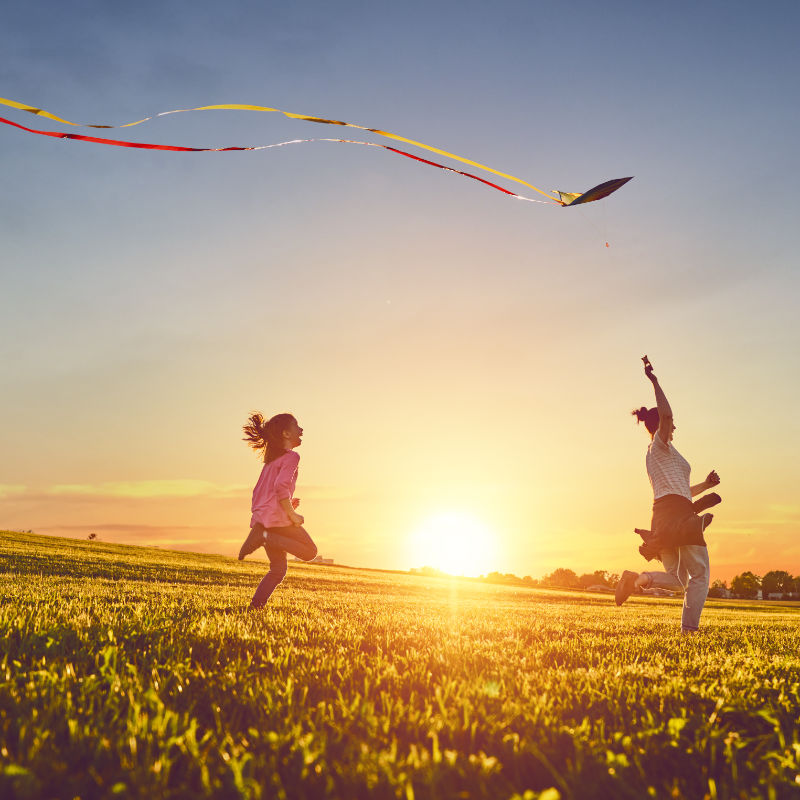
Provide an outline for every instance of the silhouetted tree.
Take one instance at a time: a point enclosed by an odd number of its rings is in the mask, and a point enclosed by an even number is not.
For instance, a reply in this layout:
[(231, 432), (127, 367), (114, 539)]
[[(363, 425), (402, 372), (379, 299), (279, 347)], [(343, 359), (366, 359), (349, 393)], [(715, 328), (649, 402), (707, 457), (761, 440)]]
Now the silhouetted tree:
[(571, 588), (579, 588), (578, 575), (571, 569), (559, 568), (543, 579), (544, 585)]
[(726, 582), (718, 579), (712, 583), (707, 596), (714, 598), (719, 598), (726, 597), (728, 589)]
[(97, 538), (97, 534), (93, 532), (94, 533), (90, 533), (87, 538), (90, 541), (95, 541)]
[(597, 570), (592, 573), (585, 573), (578, 578), (579, 585), (583, 588), (587, 588), (593, 585), (599, 585), (608, 586), (607, 572), (603, 570)]
[(446, 573), (438, 569), (428, 566), (424, 566), (419, 568), (411, 568), (409, 573), (420, 575), (427, 577), (437, 577), (446, 576)]
[(759, 577), (750, 571), (747, 571), (734, 577), (731, 582), (731, 590), (734, 596), (742, 598), (756, 598), (761, 585)]
[(791, 593), (794, 585), (794, 580), (788, 572), (781, 570), (771, 570), (764, 575), (761, 581), (761, 587), (765, 600), (769, 594), (776, 593), (787, 594)]

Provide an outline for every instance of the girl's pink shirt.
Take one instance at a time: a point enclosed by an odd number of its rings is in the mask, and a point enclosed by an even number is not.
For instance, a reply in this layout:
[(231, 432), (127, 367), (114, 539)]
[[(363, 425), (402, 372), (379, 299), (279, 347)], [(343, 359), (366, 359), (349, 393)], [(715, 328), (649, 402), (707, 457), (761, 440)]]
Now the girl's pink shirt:
[(260, 523), (266, 528), (290, 526), (292, 524), (286, 513), (280, 505), (280, 500), (292, 498), (298, 474), (299, 455), (293, 451), (287, 451), (286, 453), (263, 467), (258, 481), (253, 491), (251, 510), (252, 514), (250, 526)]

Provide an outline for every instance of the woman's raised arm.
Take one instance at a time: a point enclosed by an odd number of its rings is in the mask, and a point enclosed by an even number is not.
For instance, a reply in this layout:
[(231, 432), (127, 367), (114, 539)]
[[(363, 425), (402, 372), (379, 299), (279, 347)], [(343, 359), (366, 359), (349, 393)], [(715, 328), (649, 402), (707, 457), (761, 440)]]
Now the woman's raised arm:
[(643, 356), (645, 375), (653, 384), (659, 417), (659, 427), (658, 432), (662, 441), (668, 445), (674, 427), (673, 422), (673, 414), (669, 403), (659, 383), (657, 378), (653, 372), (653, 368), (647, 356)]

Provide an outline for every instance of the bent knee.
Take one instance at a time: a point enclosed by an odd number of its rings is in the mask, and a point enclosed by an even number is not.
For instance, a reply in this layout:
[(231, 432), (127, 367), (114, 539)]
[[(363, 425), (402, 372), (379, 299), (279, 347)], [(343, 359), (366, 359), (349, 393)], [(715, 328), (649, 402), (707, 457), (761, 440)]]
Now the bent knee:
[(680, 570), (676, 567), (677, 568), (665, 570), (668, 575), (672, 578), (676, 585), (685, 586), (686, 582), (685, 578), (686, 576), (681, 574)]

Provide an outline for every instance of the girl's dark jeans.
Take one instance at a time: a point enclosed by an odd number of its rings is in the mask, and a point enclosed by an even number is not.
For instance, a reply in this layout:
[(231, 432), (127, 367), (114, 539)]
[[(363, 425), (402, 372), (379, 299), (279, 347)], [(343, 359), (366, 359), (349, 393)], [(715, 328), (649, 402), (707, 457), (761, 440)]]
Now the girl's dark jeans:
[(266, 529), (266, 542), (265, 547), (270, 563), (270, 569), (257, 588), (250, 606), (256, 608), (263, 606), (268, 600), (275, 588), (281, 583), (287, 572), (287, 552), (305, 561), (312, 560), (317, 554), (317, 548), (310, 536), (302, 526), (286, 526)]

